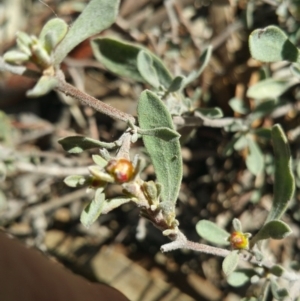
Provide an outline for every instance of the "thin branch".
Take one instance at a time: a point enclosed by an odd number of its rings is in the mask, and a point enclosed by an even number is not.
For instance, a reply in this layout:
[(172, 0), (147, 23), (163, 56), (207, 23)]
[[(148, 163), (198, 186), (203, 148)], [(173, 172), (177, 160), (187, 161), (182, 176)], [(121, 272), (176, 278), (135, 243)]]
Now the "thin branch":
[(135, 118), (131, 115), (121, 111), (83, 92), (79, 90), (75, 87), (65, 82), (62, 72), (58, 72), (56, 76), (58, 80), (58, 86), (54, 90), (61, 92), (78, 100), (84, 104), (89, 106), (93, 108), (97, 111), (102, 113), (114, 119), (121, 120), (121, 121), (135, 123)]

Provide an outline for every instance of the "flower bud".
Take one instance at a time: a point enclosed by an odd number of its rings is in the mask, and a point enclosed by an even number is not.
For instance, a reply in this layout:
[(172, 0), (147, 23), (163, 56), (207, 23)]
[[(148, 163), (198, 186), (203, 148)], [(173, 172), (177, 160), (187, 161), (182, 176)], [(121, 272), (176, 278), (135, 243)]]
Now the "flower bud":
[(105, 169), (110, 175), (114, 177), (115, 181), (119, 183), (123, 183), (127, 182), (131, 180), (134, 174), (134, 167), (132, 163), (126, 159), (122, 158), (123, 159), (113, 159), (109, 161)]
[(249, 243), (249, 236), (247, 233), (243, 233), (239, 231), (235, 231), (231, 233), (229, 240), (233, 249), (248, 249)]

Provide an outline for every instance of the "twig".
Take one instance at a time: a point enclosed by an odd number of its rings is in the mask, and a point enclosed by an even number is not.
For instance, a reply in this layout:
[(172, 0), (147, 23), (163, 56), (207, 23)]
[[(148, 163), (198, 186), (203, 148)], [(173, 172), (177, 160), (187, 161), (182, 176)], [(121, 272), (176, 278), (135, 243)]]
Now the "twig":
[(78, 100), (84, 104), (89, 106), (93, 108), (97, 111), (102, 113), (114, 119), (120, 120), (126, 122), (130, 122), (135, 123), (135, 118), (131, 115), (121, 111), (95, 98), (79, 90), (73, 86), (65, 82), (63, 74), (60, 70), (55, 77), (58, 79), (58, 84), (55, 90), (61, 92)]

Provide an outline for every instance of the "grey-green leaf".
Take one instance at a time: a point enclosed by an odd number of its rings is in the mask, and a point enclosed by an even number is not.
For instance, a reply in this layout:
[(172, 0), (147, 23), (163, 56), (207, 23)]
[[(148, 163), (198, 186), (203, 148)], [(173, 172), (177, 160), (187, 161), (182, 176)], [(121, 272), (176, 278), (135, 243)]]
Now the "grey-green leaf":
[(143, 50), (140, 50), (137, 57), (137, 68), (139, 72), (145, 81), (152, 86), (157, 89), (158, 89), (160, 84), (159, 81), (158, 76), (153, 64), (153, 60), (150, 54)]
[[(154, 136), (143, 135), (143, 140), (150, 157), (156, 173), (158, 183), (160, 183), (163, 187), (161, 197), (163, 201), (170, 201), (175, 203), (177, 199), (181, 183), (182, 175), (182, 163), (181, 150), (179, 142), (179, 139), (173, 139), (170, 141), (165, 141)], [(142, 130), (154, 129), (164, 127), (174, 130), (174, 127), (171, 116), (164, 104), (155, 94), (147, 90), (141, 93), (137, 109), (139, 125)]]
[(281, 266), (276, 264), (275, 266), (274, 264), (270, 270), (269, 269), (270, 273), (271, 273), (276, 276), (279, 277), (281, 277), (285, 271), (285, 269)]
[(227, 246), (230, 244), (228, 240), (230, 234), (226, 231), (218, 226), (214, 223), (210, 221), (206, 220), (200, 220), (196, 225), (196, 230), (199, 235), (200, 236), (206, 240), (214, 244), (222, 246)]
[(259, 100), (266, 99), (274, 99), (278, 97), (288, 90), (290, 87), (296, 84), (296, 80), (279, 79), (273, 78), (269, 78), (260, 81), (250, 87), (247, 91), (247, 97), (252, 98)]
[(257, 29), (252, 32), (249, 38), (249, 44), (250, 50), (252, 57), (258, 60), (265, 62), (274, 62), (278, 61), (287, 60), (293, 62), (300, 61), (299, 51), (296, 46), (294, 46), (283, 31), (279, 28), (275, 26), (269, 26), (263, 29)]
[(119, 4), (120, 0), (91, 0), (83, 11), (74, 23), (70, 28), (68, 32), (64, 38), (55, 50), (54, 55), (54, 60), (55, 64), (60, 64), (67, 55), (73, 48), (86, 39), (94, 35), (99, 33), (110, 26), (115, 20), (118, 12)]
[(282, 239), (286, 237), (292, 233), (292, 231), (289, 226), (285, 223), (279, 220), (271, 220), (264, 225), (255, 236), (253, 239), (254, 242), (261, 240), (272, 238), (273, 239), (278, 239), (276, 240)]
[(146, 49), (131, 43), (126, 42), (119, 40), (108, 38), (96, 38), (91, 43), (94, 54), (97, 60), (101, 62), (106, 68), (120, 76), (128, 77), (134, 80), (148, 83), (148, 81), (143, 77), (147, 74), (141, 74), (138, 68), (138, 62), (137, 62), (140, 51), (144, 51), (151, 57), (152, 61), (152, 65), (157, 75), (160, 84), (167, 88), (171, 85), (172, 81), (172, 77), (170, 73), (159, 58)]
[(235, 270), (238, 264), (239, 260), (239, 251), (237, 250), (235, 250), (231, 252), (227, 255), (223, 261), (222, 265), (222, 269), (225, 275), (228, 276)]
[(42, 96), (48, 93), (54, 89), (57, 85), (58, 81), (56, 78), (48, 76), (44, 75), (46, 76), (42, 76), (31, 90), (29, 90), (26, 92), (26, 96), (29, 97), (33, 98)]
[(235, 98), (233, 98), (229, 100), (229, 104), (233, 111), (242, 114), (247, 114), (249, 112), (249, 108), (242, 99), (234, 97)]
[(97, 219), (100, 215), (102, 211), (103, 205), (104, 207), (105, 198), (105, 194), (101, 192), (104, 190), (102, 188), (97, 190), (95, 194), (95, 198), (88, 204), (82, 212), (80, 218), (81, 223), (86, 227), (89, 228)]
[(166, 127), (160, 127), (162, 128), (146, 129), (138, 129), (138, 133), (142, 135), (144, 135), (153, 136), (161, 139), (165, 141), (170, 141), (174, 139), (178, 139), (180, 136), (180, 134), (174, 130)]
[(125, 198), (114, 198), (105, 200), (104, 204), (102, 208), (102, 214), (106, 214), (114, 209), (119, 207), (120, 206), (129, 202), (133, 201), (133, 199), (131, 198), (127, 198), (123, 197)]
[(64, 179), (64, 182), (67, 186), (72, 187), (80, 187), (86, 185), (88, 181), (87, 177), (79, 175), (70, 175)]
[(184, 86), (187, 86), (200, 76), (208, 64), (212, 54), (213, 47), (210, 45), (203, 53), (200, 58), (201, 66), (198, 71), (194, 71), (190, 73), (188, 77), (186, 78), (184, 82)]
[(108, 149), (112, 149), (116, 147), (116, 143), (108, 143), (102, 142), (97, 140), (82, 136), (70, 136), (68, 137), (62, 138), (58, 140), (58, 143), (60, 143), (64, 149), (66, 151), (70, 153), (79, 153), (85, 150), (87, 150), (93, 148), (98, 148), (103, 147)]
[(263, 171), (264, 167), (264, 160), (262, 152), (259, 147), (257, 143), (253, 140), (252, 139), (248, 139), (248, 144), (249, 152), (246, 159), (246, 164), (248, 169), (252, 174), (257, 175), (261, 173)]
[(283, 214), (287, 208), (289, 200), (293, 197), (295, 188), (295, 182), (293, 173), (292, 168), (290, 151), (288, 141), (280, 125), (276, 123), (272, 128), (272, 138), (273, 146), (275, 157), (275, 164), (274, 197), (271, 209), (267, 218), (267, 222), (275, 219), (279, 219)]
[(168, 92), (174, 92), (178, 91), (182, 89), (184, 85), (185, 77), (181, 76), (176, 76), (173, 80), (168, 88)]
[(68, 30), (68, 26), (65, 21), (59, 18), (56, 18), (49, 20), (43, 27), (40, 33), (39, 38), (40, 41), (47, 51), (49, 53), (60, 43), (65, 36)]
[(223, 112), (220, 108), (216, 107), (212, 107), (214, 108), (198, 108), (195, 110), (199, 112), (206, 117), (210, 118), (211, 119), (215, 119), (222, 118), (223, 116)]
[(280, 288), (278, 284), (275, 280), (276, 279), (271, 279), (271, 290), (273, 297), (277, 300), (284, 300), (289, 294), (286, 288)]
[(238, 287), (242, 286), (250, 281), (251, 277), (252, 277), (257, 274), (255, 272), (253, 269), (238, 269), (230, 274), (227, 279), (228, 284), (229, 284), (234, 287)]

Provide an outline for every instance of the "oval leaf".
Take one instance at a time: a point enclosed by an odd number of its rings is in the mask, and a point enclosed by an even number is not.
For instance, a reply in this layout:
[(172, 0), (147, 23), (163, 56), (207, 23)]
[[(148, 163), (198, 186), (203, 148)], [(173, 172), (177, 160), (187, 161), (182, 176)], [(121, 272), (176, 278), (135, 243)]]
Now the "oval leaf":
[[(138, 66), (138, 56), (141, 51), (145, 52), (152, 60), (152, 67), (155, 71), (160, 84), (167, 88), (171, 85), (172, 81), (172, 77), (170, 73), (164, 65), (159, 58), (146, 49), (136, 45), (119, 40), (107, 38), (96, 38), (91, 43), (94, 54), (97, 60), (101, 62), (106, 68), (113, 72), (117, 74), (125, 77), (129, 77), (137, 81), (144, 82), (148, 83), (146, 72), (142, 72), (143, 74), (140, 73)], [(141, 63), (140, 61), (140, 68), (142, 68)], [(153, 71), (152, 74), (154, 76)], [(151, 81), (149, 83), (152, 84)]]
[(228, 239), (230, 235), (228, 232), (223, 229), (222, 229), (214, 223), (210, 221), (206, 220), (200, 220), (196, 225), (196, 230), (199, 235), (200, 236), (206, 240), (214, 244), (222, 246), (227, 246), (230, 244), (228, 240)]
[(119, 6), (119, 0), (91, 0), (83, 11), (70, 28), (68, 32), (62, 41), (55, 50), (54, 55), (54, 60), (55, 64), (60, 64), (67, 55), (73, 48), (86, 39), (94, 35), (99, 33), (110, 26), (114, 22), (116, 18)]
[(57, 86), (58, 81), (56, 78), (47, 76), (42, 76), (38, 81), (34, 87), (30, 90), (27, 91), (26, 94), (27, 97), (31, 97), (33, 98), (42, 96), (48, 93), (52, 90)]
[(222, 265), (222, 269), (225, 275), (228, 276), (235, 270), (238, 264), (239, 260), (239, 252), (238, 250), (234, 250), (227, 255), (223, 261)]
[(157, 89), (159, 86), (159, 81), (158, 76), (154, 67), (152, 58), (146, 51), (142, 50), (140, 50), (137, 57), (137, 67), (139, 72), (145, 81), (152, 86)]
[(112, 149), (118, 146), (114, 143), (108, 143), (102, 142), (97, 140), (82, 136), (70, 136), (58, 140), (58, 143), (60, 143), (64, 149), (66, 151), (70, 153), (79, 153), (85, 150), (93, 148), (98, 148), (103, 147), (107, 149)]
[(100, 215), (102, 213), (102, 209), (104, 205), (105, 199), (105, 194), (101, 192), (104, 190), (102, 188), (97, 190), (95, 194), (95, 198), (88, 204), (82, 212), (80, 218), (81, 223), (86, 227), (89, 228), (96, 220)]
[(247, 114), (249, 112), (249, 108), (242, 99), (236, 97), (229, 100), (229, 105), (235, 113), (236, 112), (242, 114)]
[(246, 159), (246, 164), (248, 169), (252, 174), (257, 175), (261, 173), (263, 171), (264, 167), (264, 160), (263, 155), (257, 143), (250, 138), (249, 140), (248, 138), (248, 143), (249, 151), (248, 155)]
[(221, 118), (223, 117), (223, 113), (221, 109), (217, 107), (213, 107), (215, 108), (199, 108), (195, 110), (199, 112), (203, 115), (208, 118), (213, 119)]
[(44, 46), (48, 53), (50, 53), (59, 43), (64, 37), (66, 34), (68, 30), (68, 26), (65, 21), (59, 18), (55, 18), (50, 20), (43, 26), (41, 33), (40, 31), (39, 39), (42, 45)]
[(272, 99), (276, 98), (280, 96), (285, 92), (292, 86), (296, 84), (296, 80), (277, 79), (273, 78), (269, 78), (260, 81), (250, 87), (247, 91), (247, 97), (252, 98), (259, 100), (266, 99)]
[[(180, 144), (178, 139), (173, 139), (170, 141), (165, 141), (152, 136), (143, 135), (143, 140), (150, 157), (156, 173), (158, 183), (160, 183), (163, 187), (161, 197), (163, 201), (170, 201), (175, 203), (177, 199), (180, 187), (182, 176), (182, 161)], [(164, 104), (155, 94), (147, 90), (141, 93), (137, 109), (139, 124), (141, 129), (144, 130), (166, 127), (174, 131), (174, 128), (171, 116)]]
[(275, 157), (275, 164), (274, 197), (271, 209), (267, 218), (267, 221), (278, 219), (281, 217), (287, 208), (289, 200), (293, 197), (294, 192), (295, 188), (295, 182), (292, 167), (290, 151), (287, 139), (280, 125), (277, 124), (272, 127), (272, 138), (273, 146)]
[(244, 285), (245, 284), (250, 281), (251, 277), (252, 277), (257, 274), (255, 272), (253, 269), (238, 269), (230, 274), (227, 279), (228, 284), (234, 287), (239, 287)]
[(286, 237), (292, 233), (292, 231), (288, 225), (283, 222), (279, 220), (272, 220), (265, 224), (255, 236), (253, 239), (254, 242), (261, 240), (272, 238), (273, 239), (278, 239), (276, 240), (282, 239)]
[(87, 177), (79, 175), (70, 175), (64, 179), (64, 182), (67, 186), (72, 187), (80, 187), (88, 183), (87, 178)]
[(278, 61), (287, 60), (293, 62), (299, 61), (299, 52), (297, 48), (292, 44), (284, 32), (279, 28), (275, 26), (268, 26), (267, 28), (254, 30), (251, 34), (249, 38), (249, 44), (250, 50), (252, 57), (258, 60), (265, 62), (274, 62)]
[(168, 92), (175, 92), (182, 89), (184, 85), (185, 77), (181, 76), (176, 76), (173, 80), (171, 84), (168, 89)]
[(178, 139), (180, 136), (180, 134), (174, 130), (170, 129), (171, 128), (161, 127), (163, 128), (145, 129), (138, 129), (138, 133), (142, 135), (147, 135), (156, 137), (161, 139), (165, 141), (170, 141), (174, 139)]

